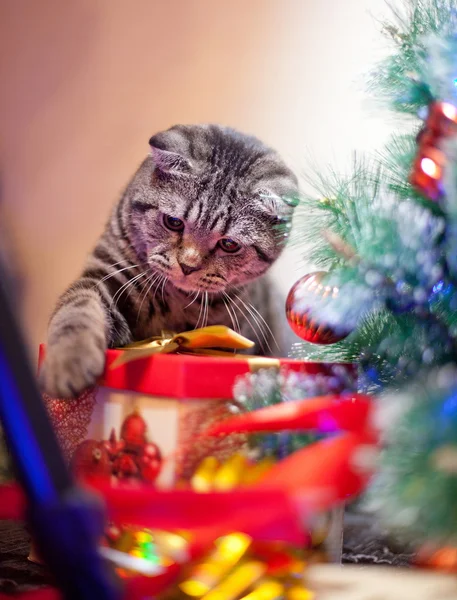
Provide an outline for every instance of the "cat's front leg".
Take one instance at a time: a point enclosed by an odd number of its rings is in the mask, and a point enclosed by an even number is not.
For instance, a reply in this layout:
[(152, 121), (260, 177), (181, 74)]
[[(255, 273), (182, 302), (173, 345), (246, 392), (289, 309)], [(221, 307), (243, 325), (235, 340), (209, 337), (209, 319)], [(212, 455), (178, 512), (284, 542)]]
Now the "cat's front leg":
[(130, 342), (130, 331), (121, 314), (110, 310), (110, 304), (103, 294), (103, 289), (93, 287), (94, 283), (85, 277), (73, 284), (62, 297), (50, 322), (45, 360), (40, 373), (40, 381), (43, 391), (54, 398), (75, 398), (85, 389), (93, 385), (104, 370), (106, 349), (121, 335), (120, 343)]

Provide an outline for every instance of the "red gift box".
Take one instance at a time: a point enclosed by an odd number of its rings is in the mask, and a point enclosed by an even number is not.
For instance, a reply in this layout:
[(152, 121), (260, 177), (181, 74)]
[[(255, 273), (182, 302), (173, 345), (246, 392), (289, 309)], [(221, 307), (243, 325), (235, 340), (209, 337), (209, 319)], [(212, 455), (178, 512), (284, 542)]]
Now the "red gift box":
[[(204, 356), (193, 354), (156, 354), (149, 357), (122, 364), (115, 368), (110, 368), (124, 351), (120, 350), (108, 350), (105, 370), (98, 384), (108, 388), (136, 392), (156, 396), (164, 396), (181, 400), (198, 399), (232, 399), (235, 378), (262, 368), (283, 368), (308, 375), (325, 374), (330, 375), (335, 364), (307, 362), (293, 359), (277, 359), (262, 357), (252, 357), (239, 354), (232, 357)], [(356, 376), (355, 364), (342, 364), (349, 374)], [(43, 361), (45, 354), (45, 345), (40, 346), (39, 365)]]
[[(62, 400), (46, 398), (47, 403), (63, 448), (70, 459), (77, 447), (84, 439), (108, 440), (113, 429), (118, 440), (125, 419), (137, 409), (146, 423), (149, 441), (157, 444), (165, 461), (158, 483), (165, 485), (173, 485), (178, 477), (187, 477), (200, 460), (209, 454), (213, 454), (222, 459), (230, 455), (245, 442), (244, 436), (236, 435), (214, 439), (207, 438), (196, 441), (196, 436), (211, 424), (231, 415), (233, 388), (236, 378), (263, 368), (285, 369), (311, 376), (319, 374), (331, 375), (334, 364), (304, 362), (300, 360), (244, 356), (240, 354), (227, 356), (204, 356), (192, 354), (156, 354), (113, 367), (113, 363), (121, 356), (124, 350), (108, 350), (105, 370), (96, 389), (86, 391), (78, 400)], [(355, 366), (351, 364), (340, 365), (347, 373), (349, 378), (356, 376)], [(46, 347), (40, 346), (39, 365), (43, 361)]]

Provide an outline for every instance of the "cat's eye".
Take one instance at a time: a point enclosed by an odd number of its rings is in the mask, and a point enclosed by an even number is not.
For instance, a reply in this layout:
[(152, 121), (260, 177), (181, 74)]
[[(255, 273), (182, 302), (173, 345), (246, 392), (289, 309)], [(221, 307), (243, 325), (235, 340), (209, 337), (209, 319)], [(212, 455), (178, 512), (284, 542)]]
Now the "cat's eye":
[(218, 243), (219, 247), (225, 252), (230, 253), (234, 253), (240, 250), (241, 249), (241, 245), (237, 242), (230, 238), (222, 238)]
[(184, 223), (181, 219), (168, 215), (164, 215), (163, 218), (163, 222), (166, 228), (170, 229), (169, 230), (178, 232), (183, 230), (184, 228)]

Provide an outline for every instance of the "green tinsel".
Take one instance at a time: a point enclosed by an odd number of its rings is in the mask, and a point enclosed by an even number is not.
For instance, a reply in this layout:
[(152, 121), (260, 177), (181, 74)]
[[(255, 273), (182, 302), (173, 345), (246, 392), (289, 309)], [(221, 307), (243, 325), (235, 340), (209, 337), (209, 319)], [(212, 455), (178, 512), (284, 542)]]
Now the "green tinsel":
[[(279, 373), (276, 369), (262, 369), (255, 373), (239, 377), (234, 387), (234, 398), (244, 410), (251, 411), (281, 403), (330, 394), (336, 394), (354, 389), (354, 381), (344, 368), (336, 364), (328, 373), (312, 374), (297, 373), (283, 368)], [(287, 432), (265, 433), (249, 436), (251, 446), (267, 455), (271, 455), (281, 458), (300, 448), (320, 439), (321, 435), (315, 432)]]

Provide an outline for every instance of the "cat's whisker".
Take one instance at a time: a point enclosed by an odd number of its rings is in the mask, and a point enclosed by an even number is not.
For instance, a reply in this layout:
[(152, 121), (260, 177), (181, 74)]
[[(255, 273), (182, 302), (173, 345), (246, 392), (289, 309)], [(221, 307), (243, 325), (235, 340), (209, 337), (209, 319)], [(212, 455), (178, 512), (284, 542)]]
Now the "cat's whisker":
[(203, 327), (204, 326), (206, 313), (206, 307), (207, 295), (206, 297), (207, 292), (205, 291), (204, 291), (202, 300), (203, 305), (203, 309), (201, 327)]
[(262, 352), (265, 352), (265, 348), (263, 340), (259, 337), (259, 334), (255, 326), (249, 317), (249, 314), (245, 312), (241, 306), (237, 305), (234, 302), (234, 305), (240, 312), (242, 316), (246, 321), (251, 329), (261, 348)]
[[(114, 276), (126, 270), (134, 268), (136, 268), (140, 265), (129, 265), (129, 266), (116, 270), (115, 271), (110, 273), (98, 281), (94, 286), (94, 288), (95, 288), (105, 281)], [(111, 265), (114, 266), (116, 265)]]
[(235, 320), (232, 312), (225, 298), (222, 298), (224, 304), (227, 312), (230, 317), (233, 328), (236, 332), (239, 332), (236, 325), (235, 324)]
[(146, 275), (146, 273), (142, 272), (126, 282), (119, 289), (114, 295), (111, 301), (111, 306), (117, 306), (117, 302), (119, 301), (121, 297), (127, 290), (127, 289), (132, 287), (136, 281), (137, 281)]
[(157, 278), (154, 282), (155, 287), (153, 297), (153, 301), (155, 298), (157, 293), (160, 288), (161, 285), (166, 277), (163, 273), (160, 273), (158, 279)]
[(207, 291), (205, 293), (205, 306), (206, 310), (205, 313), (205, 317), (203, 327), (204, 327), (207, 325), (209, 316), (209, 295)]
[(165, 286), (168, 279), (167, 275), (166, 277), (165, 275), (164, 278), (162, 285), (161, 291), (162, 301), (165, 302), (164, 294), (165, 290)]
[(257, 316), (258, 312), (251, 304), (244, 301), (240, 295), (234, 294), (236, 299), (243, 304), (245, 308), (253, 318), (263, 336), (266, 343), (271, 351), (271, 349), (268, 342), (268, 338), (264, 329), (267, 328), (272, 336), (273, 336), (270, 328), (261, 315)]
[(141, 312), (142, 307), (147, 296), (148, 296), (151, 289), (157, 276), (157, 273), (153, 272), (146, 280), (144, 283), (143, 288), (145, 291), (142, 296), (142, 300), (138, 310), (137, 317), (137, 324), (139, 319)]
[(190, 303), (185, 306), (184, 309), (184, 310), (191, 306), (197, 299), (199, 295), (201, 290), (197, 290), (196, 293)]
[[(119, 265), (123, 263), (130, 262), (130, 259), (123, 259), (119, 261), (108, 266), (108, 268), (112, 268)], [(132, 266), (134, 266), (133, 264)], [(138, 266), (137, 264), (136, 266)]]
[(160, 276), (158, 279), (154, 280), (154, 291), (152, 297), (152, 301), (155, 302), (155, 299), (161, 283), (163, 278), (163, 275), (160, 275)]
[(202, 296), (200, 304), (200, 308), (197, 322), (194, 328), (194, 329), (198, 329), (203, 312), (204, 302), (205, 297), (202, 293)]
[(222, 299), (227, 312), (230, 317), (233, 329), (235, 330), (235, 325), (233, 317), (231, 313), (227, 304), (227, 303), (224, 298)]
[[(252, 303), (247, 303), (252, 310), (264, 324), (268, 331), (274, 343), (278, 349), (279, 351), (280, 347), (274, 335), (272, 330), (265, 319), (262, 315)], [(238, 296), (235, 293), (235, 297), (237, 297), (240, 301), (244, 303), (242, 299)]]
[[(224, 303), (229, 314), (235, 331), (241, 333), (240, 323), (239, 325), (238, 317), (234, 308), (232, 309), (233, 317), (232, 316), (230, 312), (229, 307), (230, 303), (234, 304), (230, 296), (224, 291), (223, 290), (223, 295), (227, 300), (228, 302), (223, 298)], [(235, 324), (236, 321), (236, 326)]]
[[(243, 307), (233, 302), (234, 307), (238, 309), (246, 320), (256, 337), (260, 345), (262, 352), (265, 352), (264, 342), (266, 345), (268, 350), (271, 352), (267, 337), (259, 322), (254, 318), (254, 314), (248, 308), (246, 304), (242, 302), (246, 310), (243, 309)], [(259, 337), (259, 331), (262, 336), (263, 340)], [(252, 317), (253, 321), (248, 317), (250, 316)], [(257, 327), (256, 329), (255, 324)]]
[[(145, 276), (145, 273), (141, 273), (129, 280), (120, 287), (114, 295), (111, 301), (111, 306), (117, 306), (117, 302), (119, 301), (121, 297), (127, 290), (133, 286), (134, 286), (135, 282)], [(127, 295), (130, 295), (130, 291), (129, 294)]]

